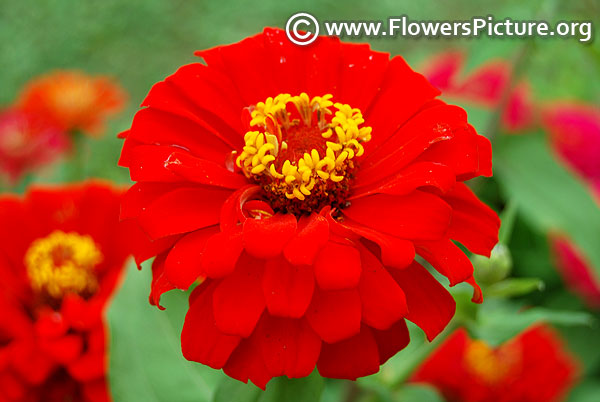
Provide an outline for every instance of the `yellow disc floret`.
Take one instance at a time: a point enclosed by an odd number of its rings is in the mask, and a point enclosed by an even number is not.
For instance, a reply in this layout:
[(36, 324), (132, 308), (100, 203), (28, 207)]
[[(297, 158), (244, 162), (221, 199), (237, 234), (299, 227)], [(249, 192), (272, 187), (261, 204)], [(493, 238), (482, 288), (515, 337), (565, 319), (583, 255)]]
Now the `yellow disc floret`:
[(237, 157), (236, 163), (246, 176), (262, 184), (266, 191), (291, 200), (305, 201), (311, 198), (315, 190), (322, 196), (330, 196), (337, 184), (345, 180), (354, 166), (353, 161), (364, 154), (363, 144), (371, 139), (371, 127), (362, 127), (364, 120), (361, 111), (346, 104), (333, 103), (331, 94), (310, 98), (305, 92), (297, 96), (282, 94), (259, 103), (251, 109), (250, 131), (244, 137), (245, 145)]
[(98, 282), (94, 272), (94, 267), (101, 262), (103, 257), (98, 247), (90, 236), (77, 234), (73, 232), (67, 233), (57, 230), (45, 237), (32, 242), (25, 255), (24, 262), (33, 290), (37, 292), (45, 292), (50, 296), (58, 299), (67, 293), (75, 293), (83, 295), (90, 294), (97, 290)]
[(505, 347), (497, 350), (492, 349), (488, 344), (480, 340), (475, 340), (467, 345), (464, 358), (467, 369), (484, 382), (491, 385), (496, 384), (508, 376), (518, 363), (520, 358), (518, 350)]

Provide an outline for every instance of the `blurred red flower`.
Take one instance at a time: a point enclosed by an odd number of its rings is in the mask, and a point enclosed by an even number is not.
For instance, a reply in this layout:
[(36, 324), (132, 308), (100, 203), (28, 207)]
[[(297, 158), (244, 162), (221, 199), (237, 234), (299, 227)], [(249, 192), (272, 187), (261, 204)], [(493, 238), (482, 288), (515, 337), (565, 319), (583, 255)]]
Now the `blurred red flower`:
[(161, 294), (174, 288), (187, 289), (198, 279), (206, 278), (192, 293), (182, 335), (182, 352), (187, 359), (204, 363), (244, 382), (250, 380), (263, 389), (273, 376), (304, 377), (317, 366), (322, 376), (353, 379), (377, 372), (380, 365), (410, 342), (404, 319), (417, 323), (432, 340), (454, 315), (455, 301), (439, 282), (413, 258), (419, 254), (450, 280), (451, 285), (466, 281), (475, 287), (474, 301), (482, 301), (469, 259), (452, 240), (459, 241), (472, 252), (488, 255), (497, 241), (499, 218), (462, 183), (475, 176), (491, 176), (491, 145), (468, 124), (464, 110), (435, 99), (439, 92), (400, 58), (373, 51), (366, 45), (347, 44), (326, 36), (304, 49), (290, 43), (281, 29), (268, 29), (239, 43), (197, 53), (207, 62), (187, 65), (152, 88), (126, 136), (120, 163), (128, 168), (135, 184), (123, 198), (122, 218), (135, 220), (148, 236), (148, 244), (137, 251), (138, 262), (154, 256), (151, 301), (157, 305)]
[[(555, 102), (542, 107), (542, 123), (549, 136), (551, 143), (561, 159), (577, 174), (588, 183), (595, 196), (600, 198), (600, 110), (596, 106), (573, 102)], [(565, 280), (591, 307), (600, 308), (600, 283), (594, 278), (593, 269), (589, 264), (585, 256), (565, 237), (554, 235), (551, 240), (558, 268)]]
[(20, 107), (43, 116), (52, 121), (64, 130), (79, 130), (89, 135), (97, 135), (102, 132), (105, 117), (118, 112), (123, 108), (126, 98), (125, 91), (108, 77), (100, 76), (94, 77), (79, 71), (54, 71), (31, 80), (22, 91), (17, 102)]
[(573, 384), (578, 371), (576, 362), (569, 352), (565, 349), (557, 334), (547, 326), (535, 326), (523, 332), (511, 340), (496, 348), (490, 346), (482, 340), (472, 340), (464, 329), (456, 330), (415, 372), (411, 381), (432, 384), (451, 402), (549, 402), (561, 400)]
[(105, 330), (103, 322), (103, 312), (107, 299), (114, 290), (125, 260), (128, 254), (123, 246), (127, 234), (118, 220), (120, 191), (102, 183), (89, 183), (51, 189), (32, 187), (24, 197), (5, 195), (0, 197), (0, 272), (0, 298), (3, 307), (0, 322), (0, 401), (109, 401), (109, 397), (105, 379), (106, 367)]
[(64, 131), (41, 117), (26, 111), (15, 109), (0, 110), (0, 171), (5, 173), (10, 181), (15, 182), (25, 173), (41, 167), (51, 162), (62, 154), (70, 145), (70, 140)]
[[(502, 60), (492, 60), (481, 65), (471, 72), (465, 73), (464, 69), (466, 54), (461, 51), (449, 51), (440, 53), (424, 62), (423, 73), (433, 85), (442, 91), (443, 95), (455, 100), (470, 102), (485, 108), (492, 109), (504, 107), (501, 122), (504, 128), (509, 132), (516, 132), (525, 130), (532, 127), (536, 121), (536, 109), (528, 83), (524, 80), (520, 81), (506, 94), (512, 78), (512, 68), (509, 62)], [(507, 95), (506, 101), (502, 98)]]

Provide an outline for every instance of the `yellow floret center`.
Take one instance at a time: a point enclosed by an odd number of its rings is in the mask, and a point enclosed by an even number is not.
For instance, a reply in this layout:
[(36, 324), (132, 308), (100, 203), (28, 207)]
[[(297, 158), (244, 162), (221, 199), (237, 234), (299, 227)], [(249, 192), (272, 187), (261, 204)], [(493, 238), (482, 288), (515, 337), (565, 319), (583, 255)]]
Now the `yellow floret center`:
[(94, 293), (98, 287), (98, 281), (93, 269), (102, 261), (103, 256), (99, 248), (90, 236), (77, 234), (73, 232), (67, 233), (57, 230), (47, 236), (33, 241), (25, 254), (24, 262), (30, 281), (33, 290), (37, 292), (44, 292), (53, 298), (59, 299), (67, 293), (74, 293), (82, 295), (88, 295)]
[(334, 103), (331, 94), (310, 98), (305, 92), (297, 96), (282, 94), (251, 107), (250, 129), (244, 136), (245, 145), (237, 157), (236, 164), (246, 176), (261, 184), (267, 193), (290, 200), (305, 201), (311, 200), (310, 205), (314, 206), (318, 204), (313, 198), (331, 198), (344, 180), (352, 174), (355, 159), (363, 155), (364, 151), (363, 144), (371, 139), (371, 127), (363, 126), (364, 120), (361, 111), (346, 104)]
[(513, 368), (518, 362), (519, 357), (516, 350), (512, 350), (505, 348), (495, 350), (486, 343), (480, 340), (474, 340), (467, 346), (465, 356), (465, 364), (468, 370), (484, 382), (490, 385), (497, 384), (508, 376)]

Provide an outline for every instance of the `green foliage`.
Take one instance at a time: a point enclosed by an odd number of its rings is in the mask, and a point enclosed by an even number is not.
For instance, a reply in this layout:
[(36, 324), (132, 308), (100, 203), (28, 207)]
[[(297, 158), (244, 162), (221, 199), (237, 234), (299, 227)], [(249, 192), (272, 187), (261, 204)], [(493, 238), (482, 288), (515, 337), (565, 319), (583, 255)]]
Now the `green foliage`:
[(505, 298), (525, 295), (535, 291), (542, 291), (544, 288), (544, 282), (537, 278), (510, 278), (503, 281), (495, 283), (487, 288), (485, 293), (487, 297), (492, 297)]
[(479, 308), (477, 322), (468, 323), (469, 330), (478, 338), (480, 338), (493, 345), (499, 345), (515, 336), (529, 327), (535, 324), (545, 323), (563, 326), (586, 326), (591, 327), (594, 321), (593, 317), (589, 313), (580, 311), (554, 310), (541, 307), (537, 307), (525, 308), (519, 304), (502, 300), (490, 299)]
[(554, 233), (567, 235), (584, 253), (595, 270), (596, 277), (600, 280), (600, 248), (597, 243), (600, 238), (600, 209), (585, 185), (557, 161), (543, 135), (528, 135), (526, 136), (505, 136), (499, 139), (495, 148), (495, 172), (508, 196), (517, 201), (525, 219), (539, 231), (545, 233)]
[(114, 400), (118, 402), (160, 402), (164, 401), (191, 402), (211, 402), (215, 384), (223, 376), (220, 372), (196, 363), (189, 362), (183, 358), (180, 345), (180, 334), (187, 305), (187, 294), (175, 291), (165, 295), (163, 299), (167, 311), (161, 311), (148, 303), (148, 294), (150, 283), (150, 271), (146, 269), (139, 273), (132, 263), (127, 270), (124, 283), (114, 298), (107, 313), (107, 318), (110, 330), (110, 343), (109, 380)]
[(294, 402), (319, 401), (324, 385), (324, 379), (315, 372), (308, 377), (299, 379), (290, 379), (283, 377), (276, 378), (271, 381), (264, 392), (252, 384), (245, 384), (236, 380), (226, 377), (220, 383), (214, 395), (213, 402), (277, 402), (284, 401)]

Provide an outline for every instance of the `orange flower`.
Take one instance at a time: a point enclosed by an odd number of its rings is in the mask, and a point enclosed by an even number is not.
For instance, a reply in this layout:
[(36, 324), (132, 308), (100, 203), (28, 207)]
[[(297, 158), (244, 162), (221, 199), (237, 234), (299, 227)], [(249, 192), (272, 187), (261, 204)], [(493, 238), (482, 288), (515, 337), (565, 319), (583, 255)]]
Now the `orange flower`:
[(66, 130), (80, 130), (88, 134), (96, 135), (102, 130), (104, 117), (122, 110), (126, 97), (123, 89), (107, 77), (101, 76), (93, 77), (79, 71), (55, 71), (32, 80), (26, 85), (19, 98), (18, 103), (22, 108), (44, 116)]

